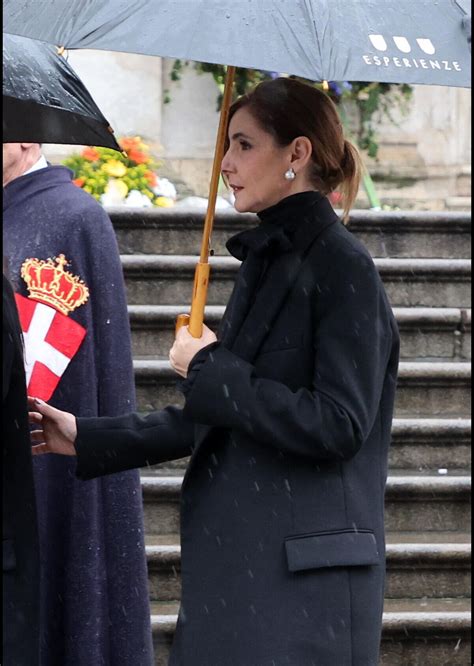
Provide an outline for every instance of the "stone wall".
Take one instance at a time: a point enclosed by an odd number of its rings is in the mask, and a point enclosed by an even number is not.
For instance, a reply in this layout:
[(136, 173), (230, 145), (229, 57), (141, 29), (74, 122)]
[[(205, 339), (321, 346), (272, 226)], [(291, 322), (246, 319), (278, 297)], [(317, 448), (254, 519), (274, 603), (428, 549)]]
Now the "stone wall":
[[(192, 67), (184, 69), (181, 81), (170, 81), (171, 61), (145, 56), (95, 51), (71, 51), (68, 55), (69, 60), (118, 134), (139, 134), (149, 143), (155, 153), (164, 159), (164, 171), (172, 177), (183, 180), (197, 195), (206, 196), (218, 121), (216, 107), (217, 89), (210, 74), (198, 75)], [(416, 86), (407, 117), (399, 117), (399, 124), (382, 123), (380, 130), (380, 147), (377, 161), (368, 161), (369, 170), (377, 184), (377, 189), (384, 200), (395, 205), (408, 198), (416, 202), (430, 201), (429, 208), (446, 208), (446, 198), (469, 196), (470, 192), (471, 130), (470, 115), (470, 90), (429, 86)], [(46, 155), (55, 162), (61, 159), (73, 148), (62, 146), (48, 146)], [(364, 195), (361, 191), (360, 205), (364, 205)]]

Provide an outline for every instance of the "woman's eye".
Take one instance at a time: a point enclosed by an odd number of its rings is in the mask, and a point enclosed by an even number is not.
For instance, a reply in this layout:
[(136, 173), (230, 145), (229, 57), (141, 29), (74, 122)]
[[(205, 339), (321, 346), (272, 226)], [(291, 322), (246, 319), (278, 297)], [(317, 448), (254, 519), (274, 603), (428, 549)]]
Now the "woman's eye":
[(251, 148), (251, 144), (246, 141), (241, 141), (240, 143), (242, 150), (249, 150)]

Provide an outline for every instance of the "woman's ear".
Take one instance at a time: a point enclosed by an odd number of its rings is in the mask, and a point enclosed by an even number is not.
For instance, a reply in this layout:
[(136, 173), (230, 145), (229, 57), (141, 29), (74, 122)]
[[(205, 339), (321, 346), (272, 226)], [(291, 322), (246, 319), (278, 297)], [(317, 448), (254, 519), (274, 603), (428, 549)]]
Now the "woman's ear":
[(299, 172), (303, 170), (310, 160), (312, 155), (313, 150), (311, 142), (309, 138), (304, 136), (301, 136), (294, 139), (292, 146), (291, 167), (295, 169), (295, 171)]

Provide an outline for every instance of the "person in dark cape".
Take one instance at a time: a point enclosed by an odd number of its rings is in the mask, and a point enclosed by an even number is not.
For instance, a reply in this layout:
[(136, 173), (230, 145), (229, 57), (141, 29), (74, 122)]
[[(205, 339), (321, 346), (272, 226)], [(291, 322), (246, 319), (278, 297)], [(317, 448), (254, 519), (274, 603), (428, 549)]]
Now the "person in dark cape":
[(36, 506), (33, 479), (31, 449), (23, 352), (22, 335), (13, 292), (8, 280), (3, 274), (3, 374), (2, 443), (3, 453), (2, 476), (2, 525), (3, 539), (2, 614), (3, 618), (2, 665), (7, 666), (37, 666), (39, 654), (39, 551)]
[[(113, 227), (103, 208), (88, 194), (73, 184), (71, 171), (65, 167), (48, 165), (38, 143), (3, 144), (4, 217), (3, 222), (4, 253), (13, 285), (25, 341), (27, 392), (49, 400), (53, 405), (86, 416), (116, 416), (135, 408), (135, 395), (130, 333), (123, 276)], [(76, 479), (74, 464), (65, 458), (53, 456), (34, 461), (41, 558), (41, 662), (41, 666), (151, 666), (153, 659), (141, 489), (138, 470), (86, 482)]]

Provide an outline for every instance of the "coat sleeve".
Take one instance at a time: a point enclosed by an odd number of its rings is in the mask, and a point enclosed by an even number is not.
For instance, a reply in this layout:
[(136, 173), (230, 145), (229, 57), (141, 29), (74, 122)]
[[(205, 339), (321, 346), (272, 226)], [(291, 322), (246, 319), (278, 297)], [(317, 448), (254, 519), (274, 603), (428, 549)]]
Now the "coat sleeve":
[(82, 417), (76, 419), (78, 433), (75, 443), (77, 458), (76, 475), (83, 480), (176, 459), (191, 455), (194, 438), (194, 425), (183, 416), (182, 410), (175, 407), (169, 407), (161, 411), (145, 416), (133, 413), (123, 416), (94, 418)]
[(370, 257), (358, 252), (344, 252), (344, 262), (335, 262), (325, 281), (325, 290), (315, 299), (313, 343), (315, 360), (312, 386), (293, 391), (283, 383), (258, 376), (255, 367), (221, 346), (211, 352), (198, 373), (186, 399), (184, 414), (199, 423), (235, 429), (265, 445), (318, 460), (334, 461), (348, 459), (355, 455), (371, 431), (378, 411), (392, 345), (391, 314), (379, 276)]

